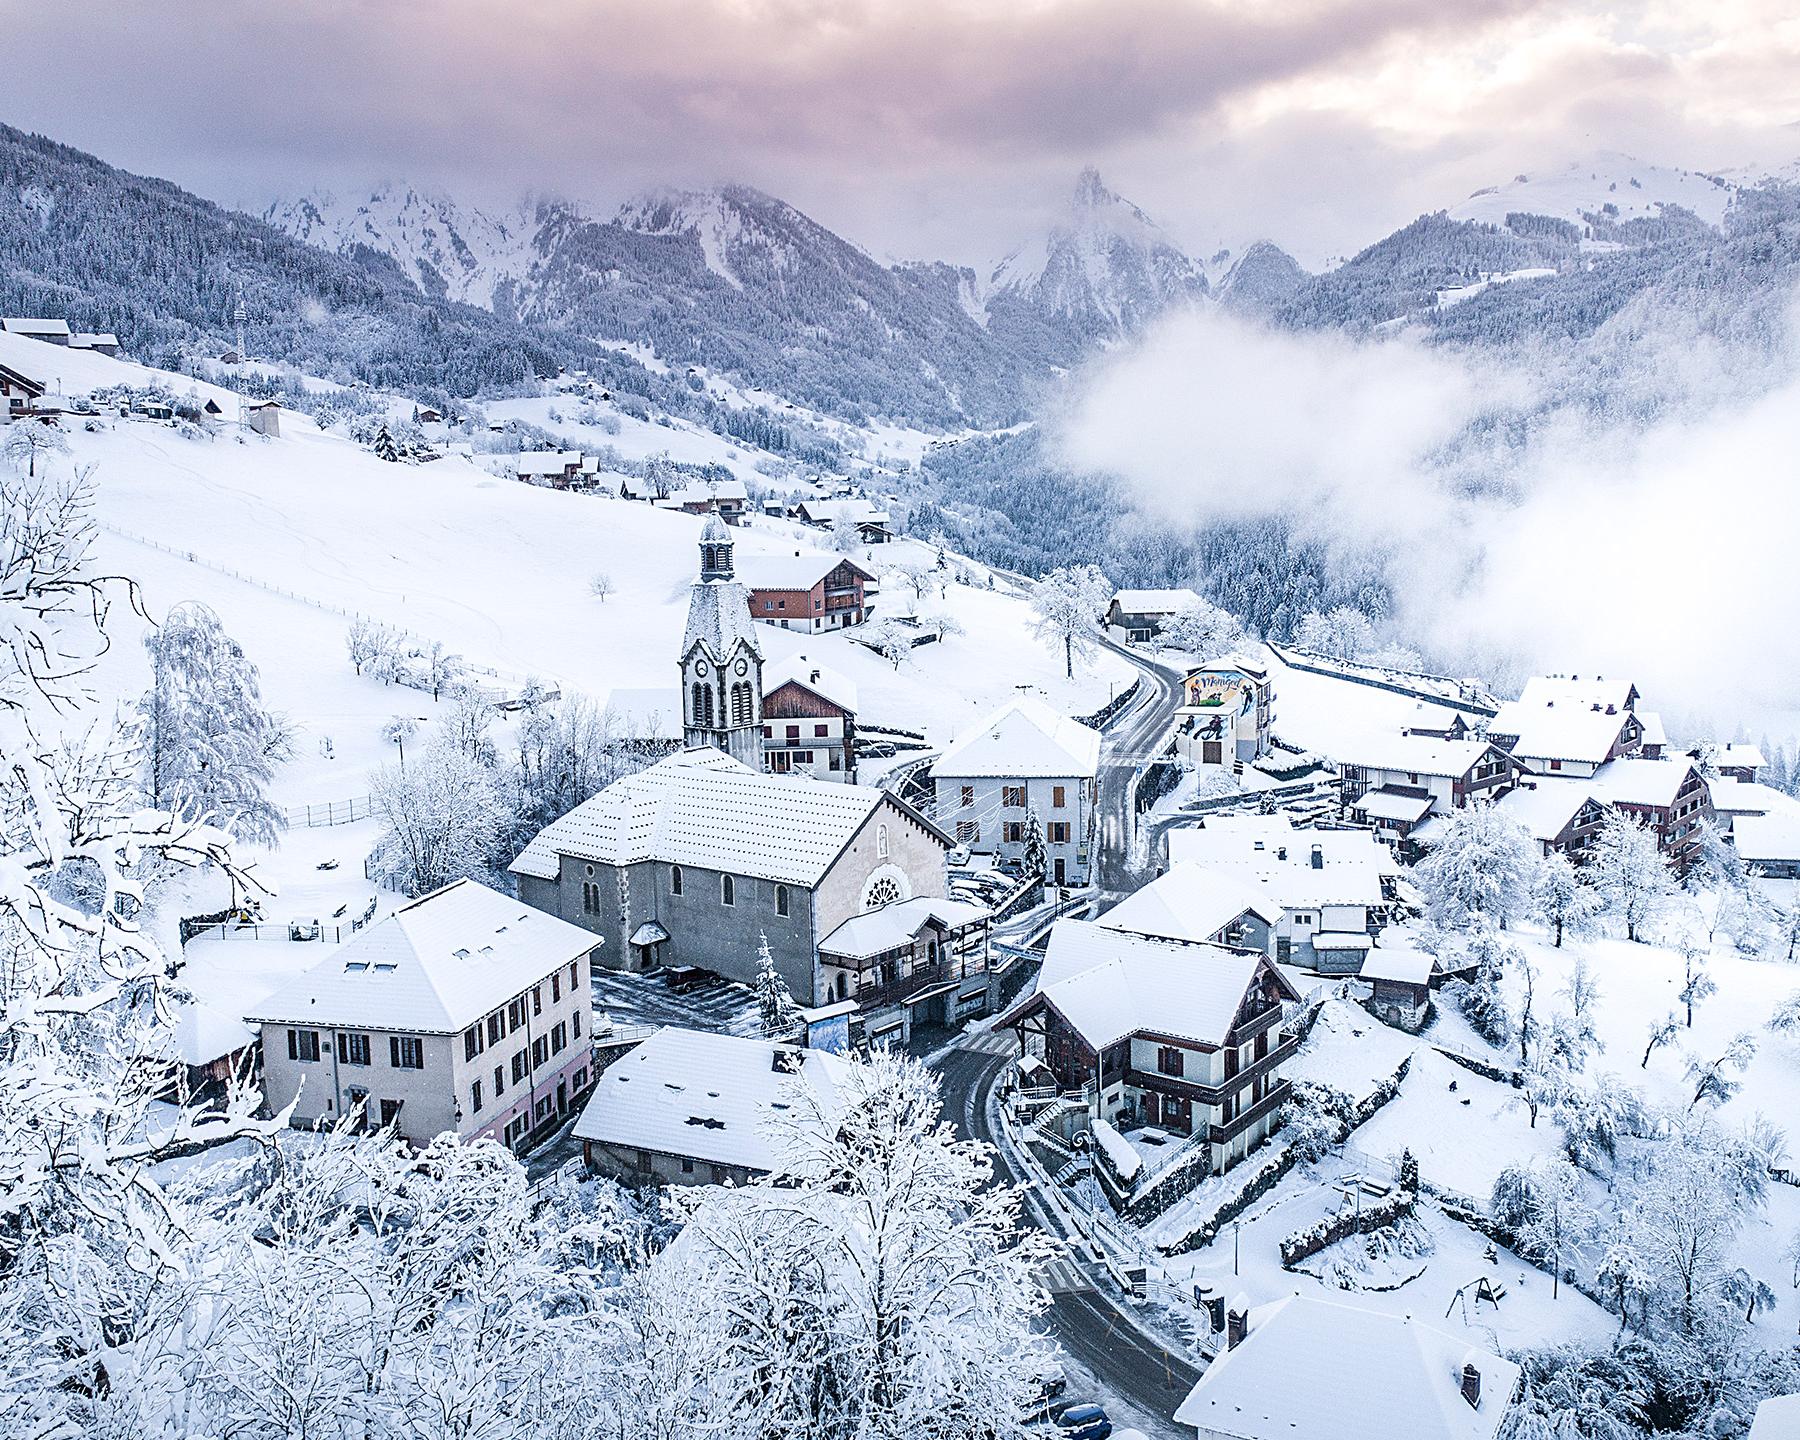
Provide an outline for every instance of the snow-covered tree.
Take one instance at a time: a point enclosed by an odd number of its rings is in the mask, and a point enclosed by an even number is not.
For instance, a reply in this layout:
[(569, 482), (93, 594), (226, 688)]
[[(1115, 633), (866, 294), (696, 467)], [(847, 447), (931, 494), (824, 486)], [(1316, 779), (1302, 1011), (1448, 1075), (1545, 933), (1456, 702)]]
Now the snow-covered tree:
[(489, 877), (496, 860), (508, 815), (492, 769), (451, 744), (431, 744), (406, 767), (382, 767), (373, 776), (371, 789), (374, 812), (386, 827), (371, 856), (371, 873), (388, 886), (412, 897), (424, 894), (457, 879)]
[(36, 479), (38, 467), (51, 457), (68, 451), (70, 442), (59, 427), (45, 420), (27, 417), (13, 422), (6, 427), (4, 439), (0, 441), (0, 451), (15, 468), (24, 470), (28, 479)]
[(284, 816), (266, 794), (279, 764), (292, 753), (292, 732), (284, 718), (269, 710), (262, 701), (258, 669), (224, 630), (216, 614), (205, 605), (189, 601), (172, 609), (163, 624), (148, 631), (143, 642), (151, 660), (152, 684), (137, 706), (143, 721), (143, 790), (151, 806), (187, 817), (215, 821), (242, 840), (268, 844), (285, 828)]
[(454, 685), (462, 673), (463, 667), (462, 657), (448, 651), (441, 641), (433, 640), (426, 646), (421, 655), (424, 682), (431, 689), (434, 699), (439, 699), (444, 691)]
[(925, 632), (935, 635), (940, 642), (953, 637), (966, 635), (966, 628), (952, 610), (940, 607), (922, 612), (918, 617), (919, 623)]
[(589, 593), (604, 602), (615, 592), (615, 584), (610, 572), (602, 570), (594, 573), (589, 582)]
[(860, 627), (859, 640), (867, 647), (890, 662), (896, 671), (911, 658), (913, 631), (891, 616), (877, 618)]
[(443, 743), (460, 751), (471, 759), (491, 768), (495, 759), (495, 748), (489, 734), (494, 718), (494, 705), (475, 687), (458, 685), (449, 692), (450, 705), (442, 715), (440, 734)]
[(1567, 933), (1582, 934), (1589, 928), (1601, 902), (1567, 858), (1559, 852), (1552, 852), (1537, 861), (1531, 880), (1531, 905), (1538, 919), (1552, 931), (1555, 948), (1561, 948)]
[(399, 449), (386, 423), (384, 422), (378, 426), (371, 442), (371, 449), (378, 459), (391, 463), (397, 463), (401, 457)]
[(1600, 1219), (1588, 1201), (1584, 1176), (1560, 1156), (1542, 1158), (1524, 1167), (1506, 1167), (1496, 1179), (1489, 1204), (1492, 1215), (1513, 1234), (1516, 1248), (1529, 1258), (1546, 1263), (1553, 1277), (1552, 1299), (1557, 1298), (1562, 1278), (1599, 1230)]
[(802, 1020), (787, 983), (775, 966), (766, 934), (760, 934), (755, 989), (758, 1001), (762, 1036), (772, 1040), (793, 1040), (802, 1025)]
[(1036, 618), (1035, 635), (1064, 650), (1066, 677), (1072, 678), (1077, 660), (1084, 662), (1098, 649), (1102, 617), (1114, 590), (1104, 573), (1091, 563), (1055, 569), (1038, 581), (1031, 591), (1031, 601)]
[(1245, 644), (1247, 637), (1241, 624), (1235, 616), (1209, 601), (1203, 600), (1185, 605), (1165, 622), (1158, 638), (1160, 643), (1188, 653), (1202, 664), (1214, 660)]
[(855, 553), (862, 545), (861, 527), (848, 510), (840, 510), (833, 520), (829, 531), (828, 542), (833, 553), (847, 555)]
[(1757, 1043), (1754, 1035), (1746, 1032), (1736, 1035), (1718, 1055), (1705, 1055), (1689, 1052), (1686, 1077), (1693, 1088), (1688, 1108), (1692, 1109), (1703, 1101), (1716, 1105), (1722, 1105), (1737, 1093), (1742, 1084), (1742, 1075), (1756, 1055)]
[(1681, 1026), (1677, 1016), (1672, 1012), (1659, 1019), (1651, 1022), (1647, 1030), (1646, 1045), (1639, 1067), (1646, 1070), (1649, 1060), (1656, 1050), (1673, 1043), (1678, 1036)]
[(1778, 1034), (1791, 1036), (1800, 1035), (1800, 991), (1797, 991), (1776, 1005), (1765, 1024), (1768, 1029)]
[(365, 667), (373, 663), (381, 649), (381, 628), (366, 619), (358, 616), (346, 630), (346, 647), (349, 658), (358, 676), (362, 674)]
[(1610, 912), (1624, 922), (1628, 940), (1636, 942), (1645, 926), (1674, 892), (1673, 876), (1653, 833), (1616, 810), (1609, 809), (1594, 847), (1589, 869), (1590, 882)]
[(1489, 805), (1472, 805), (1451, 813), (1437, 842), (1415, 872), (1434, 923), (1448, 930), (1463, 931), (1485, 922), (1502, 926), (1524, 911), (1538, 867), (1532, 842), (1519, 823)]
[(1505, 1045), (1511, 1038), (1511, 1020), (1504, 989), (1504, 976), (1507, 968), (1522, 958), (1519, 948), (1485, 922), (1477, 924), (1463, 945), (1464, 969), (1468, 971), (1467, 978), (1457, 980), (1445, 987), (1445, 995), (1456, 1004), (1479, 1035), (1495, 1046)]
[(1692, 1029), (1694, 1007), (1717, 992), (1717, 985), (1706, 968), (1706, 954), (1697, 941), (1690, 938), (1681, 945), (1684, 963), (1683, 982), (1677, 998), (1684, 1004), (1687, 1028)]
[(1024, 847), (1022, 855), (1022, 864), (1025, 875), (1042, 877), (1046, 872), (1045, 836), (1042, 823), (1034, 810), (1029, 810), (1023, 827)]
[(1350, 606), (1339, 606), (1323, 613), (1315, 611), (1302, 616), (1293, 631), (1293, 644), (1298, 648), (1341, 661), (1356, 661), (1375, 648), (1375, 632), (1367, 616)]

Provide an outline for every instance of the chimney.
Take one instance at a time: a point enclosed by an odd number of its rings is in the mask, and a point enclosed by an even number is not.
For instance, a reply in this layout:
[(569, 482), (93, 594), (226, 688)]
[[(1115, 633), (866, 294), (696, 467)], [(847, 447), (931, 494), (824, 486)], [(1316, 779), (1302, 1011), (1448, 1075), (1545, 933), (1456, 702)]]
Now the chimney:
[(1609, 716), (1617, 714), (1616, 706), (1612, 703), (1608, 703), (1604, 713)]
[(1325, 864), (1322, 846), (1318, 844), (1314, 844), (1311, 849), (1311, 866), (1315, 869), (1322, 869)]
[(1465, 1362), (1462, 1368), (1460, 1389), (1462, 1396), (1472, 1408), (1479, 1408), (1481, 1393), (1481, 1376), (1479, 1370), (1472, 1360)]
[(1226, 1336), (1228, 1349), (1235, 1349), (1245, 1338), (1248, 1332), (1248, 1315), (1249, 1303), (1246, 1296), (1241, 1294), (1230, 1303), (1226, 1319)]
[[(1277, 856), (1278, 860), (1285, 861), (1287, 858), (1287, 847), (1284, 845), (1277, 848)], [(1258, 849), (1262, 848), (1259, 842)]]
[(810, 671), (810, 679), (811, 683), (818, 683), (820, 679), (820, 670), (815, 667)]

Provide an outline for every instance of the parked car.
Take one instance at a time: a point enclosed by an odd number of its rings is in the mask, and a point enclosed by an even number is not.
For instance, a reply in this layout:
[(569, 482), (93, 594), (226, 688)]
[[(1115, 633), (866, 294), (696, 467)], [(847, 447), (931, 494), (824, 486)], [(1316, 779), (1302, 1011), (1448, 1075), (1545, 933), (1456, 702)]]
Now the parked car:
[(970, 863), (971, 853), (968, 845), (957, 845), (948, 851), (945, 858), (947, 866), (954, 869), (966, 868)]
[(1103, 1407), (1092, 1402), (1070, 1406), (1057, 1416), (1057, 1426), (1066, 1440), (1108, 1440), (1113, 1431), (1113, 1426)]
[(1052, 1358), (1047, 1358), (1032, 1376), (1035, 1387), (1033, 1395), (1025, 1410), (1025, 1418), (1032, 1421), (1048, 1419), (1053, 1415), (1058, 1407), (1058, 1399), (1067, 1389), (1067, 1376), (1061, 1366)]

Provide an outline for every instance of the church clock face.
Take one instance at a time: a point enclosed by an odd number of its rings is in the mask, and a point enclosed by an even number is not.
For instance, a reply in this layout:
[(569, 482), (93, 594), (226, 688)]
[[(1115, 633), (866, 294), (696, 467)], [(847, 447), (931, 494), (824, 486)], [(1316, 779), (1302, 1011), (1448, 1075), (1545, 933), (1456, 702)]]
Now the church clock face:
[(740, 658), (736, 661), (735, 668), (736, 672), (740, 677), (746, 675), (748, 668), (747, 662), (744, 658)]
[(697, 661), (695, 668), (696, 675), (702, 678), (706, 677), (709, 673), (709, 665), (703, 658), (702, 660)]

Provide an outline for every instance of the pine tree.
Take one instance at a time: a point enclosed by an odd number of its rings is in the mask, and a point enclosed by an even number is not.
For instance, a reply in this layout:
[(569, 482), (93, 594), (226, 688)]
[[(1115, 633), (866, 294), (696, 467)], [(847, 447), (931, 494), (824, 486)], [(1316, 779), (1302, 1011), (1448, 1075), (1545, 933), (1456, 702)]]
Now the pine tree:
[(760, 933), (755, 988), (759, 1005), (761, 1032), (765, 1039), (784, 1041), (794, 1039), (804, 1023), (785, 980), (775, 966), (766, 933)]
[(1042, 877), (1046, 871), (1045, 835), (1042, 823), (1034, 810), (1028, 812), (1024, 827), (1024, 847), (1022, 861), (1025, 875), (1029, 877)]
[(398, 463), (400, 456), (397, 445), (385, 422), (380, 425), (372, 442), (372, 449), (377, 458), (390, 463)]

